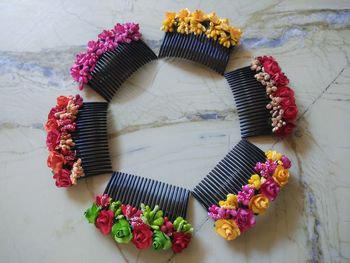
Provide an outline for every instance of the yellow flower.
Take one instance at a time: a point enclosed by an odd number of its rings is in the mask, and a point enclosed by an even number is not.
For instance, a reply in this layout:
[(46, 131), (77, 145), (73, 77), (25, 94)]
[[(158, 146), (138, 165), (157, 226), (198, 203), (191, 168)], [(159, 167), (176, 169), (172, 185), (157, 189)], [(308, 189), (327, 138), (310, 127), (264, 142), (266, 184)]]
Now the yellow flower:
[(179, 19), (180, 20), (187, 20), (187, 18), (190, 18), (190, 12), (186, 7), (185, 9), (181, 9), (178, 14), (177, 16)]
[(239, 43), (241, 36), (241, 30), (234, 27), (230, 27), (230, 31), (228, 32), (230, 32), (231, 42), (232, 45), (237, 45)]
[(216, 221), (214, 226), (217, 233), (225, 239), (228, 240), (233, 240), (239, 236), (240, 235), (240, 231), (237, 225), (234, 220), (230, 219), (226, 220), (227, 219), (220, 219)]
[(249, 204), (249, 209), (250, 209), (256, 214), (261, 214), (265, 212), (265, 211), (269, 206), (269, 199), (265, 196), (261, 194), (256, 194), (258, 195), (253, 196), (250, 201)]
[(224, 201), (219, 201), (219, 206), (223, 208), (230, 209), (235, 209), (237, 206), (237, 196), (233, 194), (228, 194), (227, 197), (228, 198)]
[(194, 11), (191, 15), (191, 21), (200, 22), (204, 21), (205, 19), (205, 13), (201, 10), (198, 10)]
[(275, 181), (280, 185), (278, 186), (283, 186), (287, 184), (288, 182), (289, 177), (289, 173), (288, 169), (284, 169), (282, 165), (278, 165), (275, 170), (272, 176)]
[(253, 174), (248, 181), (248, 183), (254, 187), (255, 189), (259, 190), (262, 183), (261, 177), (257, 174)]
[(213, 23), (213, 25), (217, 25), (220, 24), (220, 20), (218, 16), (215, 16), (217, 15), (213, 12), (214, 13), (210, 13), (207, 15), (207, 19), (211, 22), (209, 23)]
[(173, 28), (175, 24), (176, 13), (172, 12), (166, 12), (165, 16), (167, 17), (163, 20), (161, 30), (165, 31), (166, 32), (173, 32)]
[(270, 150), (265, 153), (265, 154), (269, 160), (275, 161), (279, 161), (281, 159), (282, 155), (283, 154), (276, 152), (278, 151), (272, 151)]

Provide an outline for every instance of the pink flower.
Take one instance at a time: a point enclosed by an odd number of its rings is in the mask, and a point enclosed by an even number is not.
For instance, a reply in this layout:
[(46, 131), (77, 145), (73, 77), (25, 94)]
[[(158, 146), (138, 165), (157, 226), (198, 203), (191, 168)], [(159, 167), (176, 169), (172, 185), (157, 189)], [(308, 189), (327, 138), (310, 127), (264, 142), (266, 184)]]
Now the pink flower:
[(237, 214), (235, 220), (235, 221), (239, 228), (241, 232), (243, 232), (249, 229), (254, 226), (256, 222), (254, 214), (251, 210), (242, 208), (240, 208), (237, 210)]
[(102, 195), (97, 195), (95, 199), (95, 201), (96, 205), (100, 206), (104, 208), (107, 208), (109, 206), (111, 198), (106, 194)]
[(208, 208), (208, 216), (214, 220), (224, 219), (235, 218), (236, 214), (236, 210), (234, 209), (227, 209), (219, 207), (216, 205), (212, 205), (212, 206)]
[(121, 207), (122, 212), (125, 217), (130, 220), (133, 218), (140, 218), (142, 211), (136, 208), (129, 205), (126, 205), (122, 204)]
[(49, 150), (49, 151), (53, 151), (58, 146), (60, 142), (60, 138), (61, 136), (59, 132), (60, 131), (54, 130), (50, 130), (47, 135), (46, 144)]
[(248, 205), (250, 200), (253, 196), (255, 192), (255, 188), (249, 185), (246, 185), (242, 187), (242, 191), (239, 191), (237, 195), (237, 200), (238, 202), (243, 204), (244, 205)]
[(260, 189), (260, 192), (264, 195), (271, 201), (273, 201), (277, 196), (280, 190), (280, 188), (278, 184), (274, 181), (272, 177), (270, 177), (261, 185)]
[(167, 218), (169, 217), (164, 217), (164, 222), (160, 229), (160, 230), (166, 234), (171, 237), (174, 231), (173, 225), (171, 221)]
[(53, 178), (55, 179), (55, 183), (57, 187), (68, 187), (72, 185), (72, 183), (70, 177), (70, 171), (66, 169), (61, 169), (54, 174)]
[(285, 169), (289, 169), (291, 166), (291, 162), (287, 156), (283, 155), (281, 158), (282, 164), (283, 162), (283, 166)]

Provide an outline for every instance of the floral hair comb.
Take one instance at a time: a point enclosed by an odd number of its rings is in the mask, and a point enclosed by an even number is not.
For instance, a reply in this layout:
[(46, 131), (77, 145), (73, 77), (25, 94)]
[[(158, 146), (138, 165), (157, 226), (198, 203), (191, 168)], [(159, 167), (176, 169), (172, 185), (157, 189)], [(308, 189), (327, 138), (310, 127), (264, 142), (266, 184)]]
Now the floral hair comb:
[(180, 57), (200, 63), (214, 70), (220, 74), (224, 74), (229, 58), (231, 52), (234, 46), (240, 43), (241, 30), (230, 25), (228, 19), (221, 19), (214, 13), (206, 14), (202, 11), (198, 10), (191, 12), (187, 9), (182, 9), (177, 13), (171, 12), (167, 12), (161, 29), (166, 32), (160, 50), (159, 57)]
[(274, 58), (269, 56), (256, 57), (250, 66), (238, 69), (224, 75), (227, 80), (233, 93), (239, 117), (242, 138), (259, 135), (274, 134), (281, 137), (289, 135), (295, 127), (295, 121), (298, 110), (295, 102), (294, 91), (288, 87), (289, 80), (281, 70), (278, 64)]
[(98, 35), (98, 41), (89, 41), (85, 52), (77, 54), (75, 62), (70, 72), (74, 80), (79, 82), (79, 88), (82, 89), (86, 83), (108, 101), (112, 99), (115, 93), (124, 82), (138, 69), (145, 64), (157, 58), (153, 51), (141, 40), (141, 34), (139, 31), (139, 25), (135, 23), (129, 23), (121, 24), (117, 23), (112, 30), (105, 30)]
[(85, 211), (85, 216), (89, 223), (93, 223), (99, 229), (102, 234), (106, 235), (110, 234), (117, 243), (127, 243), (131, 242), (139, 249), (145, 249), (152, 247), (156, 250), (166, 250), (171, 248), (177, 254), (187, 247), (191, 239), (193, 229), (191, 225), (185, 220), (187, 209), (188, 200), (190, 192), (185, 189), (145, 178), (119, 172), (114, 172), (107, 186), (103, 195), (97, 196), (95, 201), (91, 207)]
[(193, 194), (204, 207), (208, 209), (208, 214), (215, 222), (214, 226), (217, 233), (227, 240), (233, 240), (241, 234), (255, 225), (256, 221), (255, 216), (263, 214), (269, 206), (270, 202), (276, 198), (280, 190), (287, 184), (289, 177), (290, 160), (285, 156), (274, 151), (263, 152), (257, 147), (245, 140), (241, 140), (226, 156), (196, 187), (193, 191)]
[(48, 167), (52, 170), (55, 181), (57, 187), (68, 187), (76, 184), (79, 178), (112, 172), (111, 162), (109, 155), (107, 137), (107, 112), (108, 104), (104, 102), (91, 102), (83, 103), (83, 99), (78, 95), (74, 96), (58, 96), (56, 106), (51, 109), (48, 115), (48, 119), (45, 125), (45, 129), (47, 132), (46, 144), (50, 152), (47, 161)]

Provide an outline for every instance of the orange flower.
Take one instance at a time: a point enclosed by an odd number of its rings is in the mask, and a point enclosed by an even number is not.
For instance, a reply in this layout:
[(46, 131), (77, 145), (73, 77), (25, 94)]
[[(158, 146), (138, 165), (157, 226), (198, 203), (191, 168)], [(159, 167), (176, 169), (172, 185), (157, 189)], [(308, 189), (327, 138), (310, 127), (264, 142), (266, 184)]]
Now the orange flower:
[(57, 122), (55, 118), (52, 118), (48, 119), (45, 125), (45, 130), (48, 132), (52, 130), (56, 130), (58, 127)]
[(282, 187), (288, 183), (289, 176), (289, 172), (288, 169), (284, 169), (282, 165), (278, 165), (273, 175), (272, 176), (274, 180), (278, 183), (278, 185)]
[(67, 106), (70, 99), (69, 97), (64, 96), (61, 96), (57, 97), (57, 104), (59, 107), (63, 107), (62, 108)]
[(47, 160), (47, 165), (52, 169), (54, 173), (56, 173), (60, 170), (61, 170), (65, 162), (64, 156), (54, 151), (51, 151)]
[(261, 214), (265, 212), (265, 211), (269, 206), (269, 199), (265, 196), (261, 194), (256, 194), (258, 195), (253, 196), (250, 201), (249, 204), (249, 209), (253, 211), (256, 214)]

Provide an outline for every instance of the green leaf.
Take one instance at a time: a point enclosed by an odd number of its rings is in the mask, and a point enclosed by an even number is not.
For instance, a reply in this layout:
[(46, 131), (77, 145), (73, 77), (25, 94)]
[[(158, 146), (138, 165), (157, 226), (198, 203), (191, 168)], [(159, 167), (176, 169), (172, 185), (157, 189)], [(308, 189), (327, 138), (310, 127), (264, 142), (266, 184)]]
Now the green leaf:
[(95, 223), (96, 219), (98, 216), (101, 209), (102, 208), (98, 207), (94, 202), (93, 205), (85, 211), (85, 216), (89, 223)]

